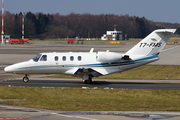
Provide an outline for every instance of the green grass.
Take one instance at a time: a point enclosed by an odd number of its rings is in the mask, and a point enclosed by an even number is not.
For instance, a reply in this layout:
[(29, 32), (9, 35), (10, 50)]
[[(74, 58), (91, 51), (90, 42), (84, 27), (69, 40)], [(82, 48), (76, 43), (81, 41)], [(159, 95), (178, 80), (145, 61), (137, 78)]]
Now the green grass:
[(171, 37), (169, 41), (170, 42), (180, 42), (180, 38), (178, 37)]
[[(118, 73), (111, 74), (103, 76), (98, 77), (97, 79), (166, 79), (166, 78), (168, 74), (169, 79), (180, 79), (180, 66), (178, 65), (145, 65), (140, 67), (139, 67), (126, 71), (122, 72), (122, 74)], [(54, 75), (56, 76), (52, 76), (50, 77), (59, 78), (76, 78), (70, 75)], [(96, 79), (95, 77), (94, 79)]]
[(66, 111), (180, 111), (180, 101), (179, 103), (180, 95), (180, 90), (174, 90), (171, 91), (167, 90), (138, 90), (116, 89), (91, 89), (69, 88), (49, 88), (27, 87), (10, 87), (0, 86), (0, 99), (21, 99), (18, 101), (0, 101), (0, 104), (5, 104), (22, 106), (40, 108), (55, 110)]

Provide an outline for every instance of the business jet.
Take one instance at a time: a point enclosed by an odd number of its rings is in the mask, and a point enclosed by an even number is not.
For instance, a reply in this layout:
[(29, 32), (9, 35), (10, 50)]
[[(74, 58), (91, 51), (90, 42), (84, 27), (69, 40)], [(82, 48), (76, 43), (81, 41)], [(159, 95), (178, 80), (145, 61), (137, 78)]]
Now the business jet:
[(30, 60), (28, 61), (18, 63), (8, 66), (4, 68), (4, 71), (8, 73), (20, 74), (24, 74), (23, 82), (27, 83), (29, 80), (28, 75), (31, 74), (66, 74), (78, 76), (82, 77), (83, 82), (87, 83), (88, 84), (92, 83), (92, 78), (123, 71), (127, 70), (143, 65), (159, 60), (158, 56), (172, 35), (175, 33), (176, 29), (159, 29), (154, 31), (146, 37), (136, 45), (124, 54), (120, 53), (111, 52), (108, 50), (103, 52), (103, 51), (94, 52), (94, 48), (93, 48), (88, 52), (67, 52), (59, 53), (61, 52), (45, 53), (40, 53)]

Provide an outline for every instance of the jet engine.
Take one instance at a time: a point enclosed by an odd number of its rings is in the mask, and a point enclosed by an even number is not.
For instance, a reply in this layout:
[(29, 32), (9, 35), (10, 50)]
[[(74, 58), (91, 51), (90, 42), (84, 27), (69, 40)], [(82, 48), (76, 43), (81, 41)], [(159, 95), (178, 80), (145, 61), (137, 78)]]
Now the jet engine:
[(96, 60), (99, 62), (109, 62), (107, 63), (111, 62), (115, 62), (121, 60), (123, 56), (122, 54), (113, 52), (96, 52)]

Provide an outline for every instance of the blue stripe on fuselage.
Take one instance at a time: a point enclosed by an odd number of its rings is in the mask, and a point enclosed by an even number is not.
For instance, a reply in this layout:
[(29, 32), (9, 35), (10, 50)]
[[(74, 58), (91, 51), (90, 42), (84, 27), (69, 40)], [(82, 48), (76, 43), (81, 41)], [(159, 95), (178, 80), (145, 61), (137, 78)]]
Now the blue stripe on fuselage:
[(133, 61), (125, 61), (121, 62), (123, 61), (110, 63), (105, 63), (91, 64), (79, 65), (65, 66), (66, 67), (89, 67), (87, 66), (96, 67), (105, 67), (118, 66), (131, 64), (135, 64), (140, 62), (149, 60), (153, 59), (158, 58), (158, 55), (155, 55), (146, 57), (138, 59), (137, 59)]
[(150, 56), (143, 58), (141, 58), (133, 61), (138, 62), (148, 60), (156, 58), (158, 58), (158, 55), (152, 55), (154, 56)]

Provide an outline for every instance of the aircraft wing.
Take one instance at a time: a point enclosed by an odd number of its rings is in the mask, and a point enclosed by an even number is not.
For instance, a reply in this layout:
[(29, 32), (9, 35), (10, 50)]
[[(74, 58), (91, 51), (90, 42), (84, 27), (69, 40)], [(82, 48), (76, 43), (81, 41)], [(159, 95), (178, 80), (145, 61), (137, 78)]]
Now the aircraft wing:
[(93, 70), (98, 72), (102, 74), (103, 75), (105, 75), (117, 72), (120, 70), (115, 68), (110, 68), (109, 67), (105, 68), (92, 68)]
[(78, 70), (80, 68), (73, 68), (75, 69), (71, 69), (65, 72), (67, 74), (75, 74)]
[(81, 75), (86, 74), (90, 75), (94, 77), (102, 76), (104, 74), (99, 73), (101, 72), (96, 71), (91, 68), (80, 68), (73, 74), (76, 75), (83, 76)]
[(118, 70), (120, 69), (116, 69), (112, 68), (114, 69), (108, 68), (83, 68), (85, 69), (79, 68), (74, 74), (74, 75), (78, 75), (89, 74), (90, 76), (97, 77), (104, 75), (105, 75), (112, 73), (120, 71)]

